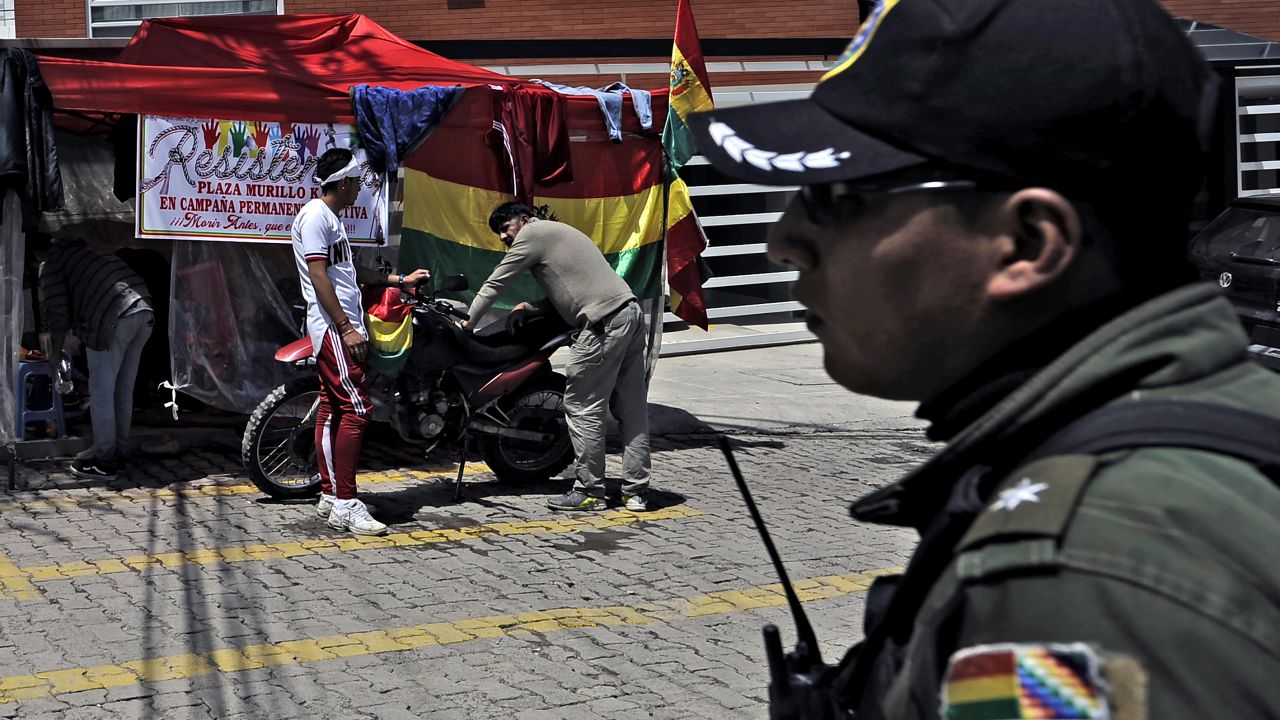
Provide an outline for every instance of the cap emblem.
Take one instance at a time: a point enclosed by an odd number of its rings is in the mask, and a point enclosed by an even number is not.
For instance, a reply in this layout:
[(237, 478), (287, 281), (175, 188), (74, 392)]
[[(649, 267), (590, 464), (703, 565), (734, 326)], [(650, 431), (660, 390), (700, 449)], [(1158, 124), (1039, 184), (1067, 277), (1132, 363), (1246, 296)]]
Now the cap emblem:
[(836, 152), (833, 147), (817, 152), (800, 152), (785, 154), (759, 148), (740, 136), (729, 126), (722, 122), (716, 121), (709, 124), (708, 131), (715, 143), (719, 146), (735, 161), (739, 163), (745, 162), (764, 171), (781, 170), (791, 172), (802, 172), (812, 169), (826, 169), (839, 167), (843, 160), (850, 158), (852, 154), (848, 151)]
[(861, 57), (884, 18), (901, 0), (879, 0), (870, 12), (849, 45), (836, 61), (834, 66), (822, 76), (820, 81), (825, 81), (843, 72)]

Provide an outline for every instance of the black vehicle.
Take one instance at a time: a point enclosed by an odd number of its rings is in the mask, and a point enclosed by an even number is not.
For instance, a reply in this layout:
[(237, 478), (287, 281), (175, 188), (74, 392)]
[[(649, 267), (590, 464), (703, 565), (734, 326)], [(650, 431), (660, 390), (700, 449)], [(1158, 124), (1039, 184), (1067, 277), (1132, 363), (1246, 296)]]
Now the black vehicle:
[(1190, 246), (1191, 258), (1204, 279), (1218, 282), (1233, 303), (1250, 338), (1250, 349), (1264, 365), (1280, 371), (1280, 196), (1242, 198), (1237, 200), (1195, 237)]

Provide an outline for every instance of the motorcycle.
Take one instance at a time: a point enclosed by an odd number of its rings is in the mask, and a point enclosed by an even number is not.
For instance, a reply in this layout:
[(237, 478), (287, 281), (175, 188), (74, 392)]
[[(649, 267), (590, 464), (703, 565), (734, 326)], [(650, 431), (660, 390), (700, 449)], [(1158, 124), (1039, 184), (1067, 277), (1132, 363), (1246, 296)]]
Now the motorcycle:
[[(438, 447), (456, 446), (461, 452), (455, 496), (459, 493), (465, 456), (472, 443), (500, 481), (518, 483), (542, 481), (561, 473), (574, 458), (564, 411), (565, 376), (553, 371), (548, 361), (554, 351), (572, 342), (574, 332), (557, 317), (532, 318), (515, 331), (469, 333), (455, 321), (470, 319), (459, 303), (416, 291), (405, 301), (411, 304), (413, 339), (399, 373), (377, 370), (371, 362), (367, 372), (373, 409), (371, 420), (390, 423), (403, 440), (423, 448), (424, 454)], [(320, 398), (319, 380), (314, 372), (276, 387), (255, 409), (247, 424), (241, 445), (242, 459), (251, 480), (261, 491), (276, 498), (300, 498), (318, 495), (320, 487), (315, 450), (315, 420)], [(303, 368), (315, 367), (310, 338), (304, 337), (277, 350), (274, 359)], [(463, 275), (446, 277), (440, 291), (466, 290), (469, 284)]]

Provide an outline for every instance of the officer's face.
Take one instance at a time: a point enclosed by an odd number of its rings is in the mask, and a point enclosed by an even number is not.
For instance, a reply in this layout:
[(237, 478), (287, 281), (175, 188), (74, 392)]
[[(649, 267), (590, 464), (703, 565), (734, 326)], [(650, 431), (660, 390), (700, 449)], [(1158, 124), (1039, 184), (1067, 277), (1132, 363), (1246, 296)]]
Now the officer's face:
[(991, 271), (999, 262), (956, 209), (936, 194), (908, 192), (894, 195), (880, 194), (854, 195), (829, 205), (825, 214), (798, 196), (769, 235), (769, 257), (800, 271), (793, 294), (809, 309), (807, 323), (823, 344), (826, 369), (833, 379), (852, 391), (900, 400), (928, 400), (964, 374), (977, 356), (973, 341), (988, 302), (985, 287)]

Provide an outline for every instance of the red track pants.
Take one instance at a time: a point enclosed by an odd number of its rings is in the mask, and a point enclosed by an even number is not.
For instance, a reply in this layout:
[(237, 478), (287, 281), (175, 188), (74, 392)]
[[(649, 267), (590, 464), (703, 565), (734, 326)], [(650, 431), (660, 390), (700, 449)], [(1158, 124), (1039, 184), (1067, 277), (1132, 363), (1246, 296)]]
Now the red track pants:
[(316, 417), (316, 447), (322, 492), (336, 495), (338, 499), (352, 499), (356, 497), (356, 472), (359, 460), (363, 433), (372, 409), (364, 368), (356, 362), (336, 331), (331, 328), (326, 334), (316, 359), (321, 388), (319, 408)]

